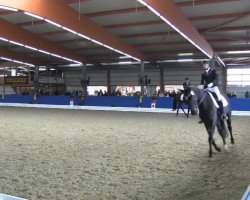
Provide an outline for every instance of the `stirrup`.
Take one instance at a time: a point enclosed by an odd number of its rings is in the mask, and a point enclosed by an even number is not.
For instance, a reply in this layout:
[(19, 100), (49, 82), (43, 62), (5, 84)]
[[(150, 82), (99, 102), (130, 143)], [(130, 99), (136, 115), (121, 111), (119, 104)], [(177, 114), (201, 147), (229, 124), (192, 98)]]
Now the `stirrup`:
[(221, 119), (224, 120), (228, 120), (228, 118), (226, 114), (224, 112), (221, 116)]

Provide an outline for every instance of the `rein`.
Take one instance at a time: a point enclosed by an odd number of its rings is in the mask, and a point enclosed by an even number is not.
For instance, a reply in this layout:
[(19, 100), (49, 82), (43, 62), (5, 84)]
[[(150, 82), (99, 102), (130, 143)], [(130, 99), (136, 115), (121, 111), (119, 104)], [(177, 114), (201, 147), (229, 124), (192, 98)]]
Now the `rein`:
[(198, 101), (198, 106), (200, 106), (200, 105), (204, 99), (207, 93), (206, 90), (203, 96), (200, 101), (199, 103)]

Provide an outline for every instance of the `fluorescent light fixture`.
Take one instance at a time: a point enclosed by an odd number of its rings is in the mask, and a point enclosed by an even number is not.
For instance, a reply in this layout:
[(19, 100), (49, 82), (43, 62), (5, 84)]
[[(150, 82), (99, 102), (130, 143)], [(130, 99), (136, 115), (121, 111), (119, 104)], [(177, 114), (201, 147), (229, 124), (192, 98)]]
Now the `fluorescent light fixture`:
[(39, 52), (50, 55), (52, 53), (46, 52), (48, 51), (38, 50)]
[(2, 60), (12, 61), (13, 60), (5, 57), (0, 57)]
[(30, 66), (35, 66), (32, 64), (28, 63), (24, 63), (25, 65)]
[(103, 44), (103, 46), (107, 48), (112, 50), (117, 51), (117, 50), (110, 46)]
[(5, 6), (0, 5), (0, 8), (3, 9), (13, 11), (18, 11), (18, 9), (13, 8)]
[(55, 54), (51, 53), (51, 55), (59, 58), (62, 58), (62, 56)]
[(38, 49), (35, 48), (27, 45), (25, 45), (25, 47), (30, 49), (33, 50), (37, 51)]
[(39, 71), (46, 71), (48, 69), (44, 68), (39, 68)]
[(124, 61), (120, 62), (117, 63), (121, 64), (131, 64), (133, 62), (129, 61)]
[(70, 67), (78, 67), (82, 66), (82, 64), (69, 64)]
[(62, 26), (63, 29), (75, 34), (77, 34), (77, 32), (73, 30), (66, 27)]
[(195, 60), (191, 59), (178, 59), (178, 62), (193, 62)]
[[(138, 61), (142, 61), (140, 59), (133, 57), (132, 58)], [(145, 62), (144, 61), (144, 63), (145, 63)]]
[(130, 57), (126, 56), (121, 56), (118, 58), (122, 59), (126, 59)]
[(79, 36), (85, 39), (90, 40), (92, 39), (88, 37), (79, 33), (78, 32), (78, 36)]
[(24, 14), (28, 15), (41, 20), (44, 20), (44, 18), (34, 14), (28, 12), (24, 12)]
[(201, 62), (205, 59), (181, 59), (177, 60), (162, 60), (156, 62), (158, 63), (169, 63), (184, 62)]
[(148, 6), (148, 4), (142, 0), (138, 0), (139, 2), (145, 6)]
[(7, 39), (0, 37), (0, 41), (1, 40), (8, 42), (8, 39)]
[(147, 7), (154, 13), (158, 16), (160, 17), (161, 16), (159, 12), (154, 9), (154, 8), (149, 5)]
[(23, 44), (13, 41), (9, 40), (10, 43), (21, 46), (25, 46)]
[(61, 28), (62, 26), (59, 24), (50, 20), (46, 19), (45, 20), (45, 21), (51, 24)]
[(229, 51), (226, 53), (231, 54), (250, 54), (250, 50), (246, 50), (242, 51)]
[(22, 62), (17, 60), (13, 60), (13, 62), (21, 64), (25, 64)]
[(86, 66), (95, 66), (93, 64), (89, 63), (87, 63)]
[(55, 71), (57, 69), (53, 68), (50, 68), (50, 71)]
[(225, 64), (223, 60), (218, 56), (217, 58), (224, 67), (225, 65)]
[(124, 53), (116, 49), (112, 49), (118, 53), (125, 55), (124, 54)]
[(64, 59), (69, 61), (73, 61), (73, 60), (65, 57), (61, 57)]
[(102, 46), (103, 46), (103, 43), (100, 42), (96, 40), (92, 39), (91, 40), (91, 41)]
[(83, 63), (75, 60), (71, 60), (74, 62), (78, 64), (82, 64)]
[(193, 56), (193, 53), (178, 53), (178, 56)]

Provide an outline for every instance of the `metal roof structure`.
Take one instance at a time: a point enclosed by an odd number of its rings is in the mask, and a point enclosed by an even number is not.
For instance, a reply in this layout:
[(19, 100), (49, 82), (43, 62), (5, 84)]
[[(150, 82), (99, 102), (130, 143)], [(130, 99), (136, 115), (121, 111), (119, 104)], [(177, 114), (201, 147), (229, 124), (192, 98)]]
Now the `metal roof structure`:
[(208, 59), (216, 55), (219, 62), (227, 64), (238, 63), (249, 63), (250, 48), (249, 44), (250, 38), (250, 0), (244, 0), (52, 0), (0, 0), (0, 57), (34, 65), (59, 65), (71, 63), (109, 63), (125, 61), (145, 61), (154, 62), (162, 60), (195, 59)]

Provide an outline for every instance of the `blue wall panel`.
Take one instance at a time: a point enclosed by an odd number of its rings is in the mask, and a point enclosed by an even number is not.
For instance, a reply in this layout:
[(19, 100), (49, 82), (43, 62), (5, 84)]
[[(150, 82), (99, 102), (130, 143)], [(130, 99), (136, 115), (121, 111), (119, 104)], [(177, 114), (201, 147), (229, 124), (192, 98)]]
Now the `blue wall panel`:
[(232, 110), (243, 111), (250, 111), (250, 98), (231, 98), (229, 99)]
[[(84, 105), (89, 106), (105, 106), (126, 107), (139, 107), (139, 97), (129, 97), (107, 96), (87, 96), (84, 101)], [(33, 103), (33, 96), (29, 95), (18, 95), (12, 94), (14, 95), (6, 95), (4, 100), (0, 98), (0, 102), (11, 103), (29, 103), (27, 104), (36, 103), (42, 104), (63, 105), (69, 105), (70, 100), (70, 96), (38, 96), (36, 101)], [(243, 111), (250, 111), (250, 98), (231, 98), (229, 99), (232, 109), (232, 110)], [(173, 97), (161, 97), (156, 99), (156, 108), (173, 108)], [(152, 97), (143, 97), (141, 107), (147, 108), (151, 107)], [(78, 105), (78, 99), (75, 98), (74, 105)]]
[(48, 95), (50, 96), (39, 96), (37, 97), (37, 101), (35, 103), (41, 104), (45, 104), (60, 105), (69, 105), (70, 100), (69, 96), (56, 96), (50, 95), (52, 96)]
[(9, 95), (5, 95), (5, 97), (3, 100), (1, 97), (0, 102), (11, 103), (29, 103), (27, 104), (33, 103), (33, 96), (31, 95), (20, 95), (13, 94)]

